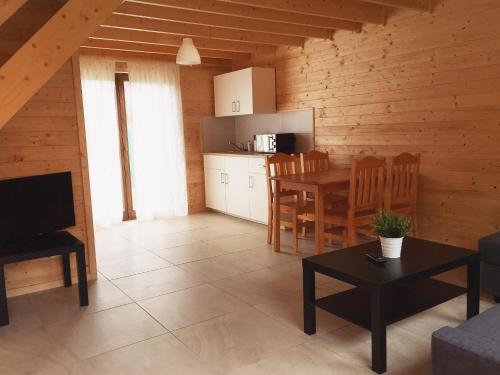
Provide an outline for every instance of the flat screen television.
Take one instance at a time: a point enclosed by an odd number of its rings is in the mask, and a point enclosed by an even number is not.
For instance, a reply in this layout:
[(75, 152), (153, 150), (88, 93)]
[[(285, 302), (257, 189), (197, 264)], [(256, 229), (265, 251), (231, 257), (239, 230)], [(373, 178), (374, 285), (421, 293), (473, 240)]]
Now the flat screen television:
[(51, 174), (5, 180), (0, 181), (0, 245), (24, 240), (42, 234), (47, 234), (76, 225), (75, 220), (72, 183), (70, 172)]

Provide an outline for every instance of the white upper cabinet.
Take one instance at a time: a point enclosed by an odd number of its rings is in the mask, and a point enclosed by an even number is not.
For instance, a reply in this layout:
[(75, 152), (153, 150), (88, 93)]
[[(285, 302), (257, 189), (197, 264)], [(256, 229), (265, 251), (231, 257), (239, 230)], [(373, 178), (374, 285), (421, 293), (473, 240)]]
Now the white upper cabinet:
[(215, 103), (215, 113), (216, 117), (232, 116), (262, 113), (272, 113), (276, 112), (275, 80), (275, 70), (272, 68), (263, 68), (253, 67), (219, 75), (214, 77)]

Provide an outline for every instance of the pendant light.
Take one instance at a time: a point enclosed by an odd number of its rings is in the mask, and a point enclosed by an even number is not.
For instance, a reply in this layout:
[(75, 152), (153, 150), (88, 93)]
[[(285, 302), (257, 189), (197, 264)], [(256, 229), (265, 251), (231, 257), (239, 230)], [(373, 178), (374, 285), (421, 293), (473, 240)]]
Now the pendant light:
[(180, 65), (189, 65), (189, 66), (201, 64), (201, 60), (200, 55), (193, 42), (191, 38), (183, 38), (182, 43), (178, 51), (176, 58), (176, 63)]

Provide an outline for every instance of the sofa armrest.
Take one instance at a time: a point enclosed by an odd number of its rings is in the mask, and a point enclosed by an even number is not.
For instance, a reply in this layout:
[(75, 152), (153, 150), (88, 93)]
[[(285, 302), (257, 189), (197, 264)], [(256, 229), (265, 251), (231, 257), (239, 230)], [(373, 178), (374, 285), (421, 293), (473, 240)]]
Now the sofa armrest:
[(467, 331), (448, 327), (444, 327), (433, 333), (432, 338), (432, 359), (433, 375), (477, 374), (486, 375), (491, 375), (500, 374), (500, 344), (487, 338), (475, 335)]

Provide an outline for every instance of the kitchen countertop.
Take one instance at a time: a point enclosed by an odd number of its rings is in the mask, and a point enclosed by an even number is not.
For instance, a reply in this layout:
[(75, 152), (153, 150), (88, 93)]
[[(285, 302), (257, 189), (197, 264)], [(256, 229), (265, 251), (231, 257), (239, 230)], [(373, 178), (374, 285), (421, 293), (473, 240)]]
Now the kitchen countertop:
[(205, 152), (202, 154), (207, 155), (214, 155), (229, 156), (242, 157), (240, 156), (249, 157), (257, 157), (264, 158), (268, 156), (274, 155), (275, 154), (265, 153), (254, 152), (242, 151), (225, 151), (223, 152)]

